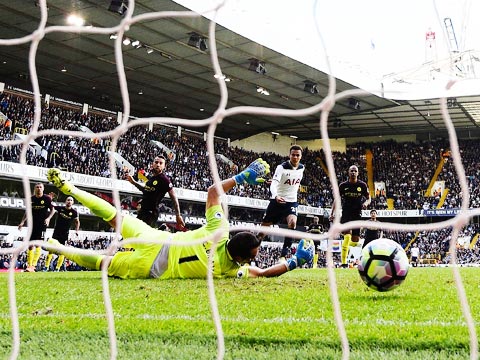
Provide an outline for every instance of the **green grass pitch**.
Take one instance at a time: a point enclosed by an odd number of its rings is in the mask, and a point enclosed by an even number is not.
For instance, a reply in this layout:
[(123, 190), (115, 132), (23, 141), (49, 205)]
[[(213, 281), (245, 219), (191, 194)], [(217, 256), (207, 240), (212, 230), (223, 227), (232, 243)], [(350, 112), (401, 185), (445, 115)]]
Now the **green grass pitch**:
[[(350, 359), (470, 359), (469, 334), (458, 299), (451, 268), (411, 268), (404, 284), (391, 292), (379, 293), (369, 289), (363, 284), (356, 269), (335, 269), (342, 314), (350, 346)], [(340, 338), (335, 324), (326, 270), (322, 269), (294, 270), (280, 278), (243, 280), (229, 279), (215, 281), (217, 299), (225, 338), (225, 359), (342, 359)], [(128, 280), (108, 279), (113, 308), (119, 359), (215, 359), (217, 355), (217, 338), (210, 310), (205, 280)], [(15, 275), (17, 305), (19, 316), (21, 342), (19, 359), (107, 359), (111, 356), (100, 272), (73, 272), (69, 273), (19, 273)], [(7, 274), (1, 274), (0, 317), (0, 346), (3, 358), (9, 358), (12, 347), (12, 325), (9, 312)], [(480, 308), (480, 268), (459, 268), (478, 333)]]

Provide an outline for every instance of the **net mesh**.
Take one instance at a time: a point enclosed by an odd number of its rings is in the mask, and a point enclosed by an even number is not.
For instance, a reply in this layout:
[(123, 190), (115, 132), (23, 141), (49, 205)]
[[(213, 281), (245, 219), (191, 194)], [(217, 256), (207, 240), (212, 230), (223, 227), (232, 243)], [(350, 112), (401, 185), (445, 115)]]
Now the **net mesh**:
[[(37, 29), (26, 37), (0, 40), (0, 46), (10, 46), (30, 43), (28, 63), (34, 96), (35, 110), (32, 129), (24, 140), (1, 141), (0, 145), (9, 146), (20, 145), (22, 149), (20, 159), (23, 170), (23, 183), (27, 212), (27, 221), (31, 223), (31, 193), (29, 180), (25, 169), (28, 144), (31, 139), (47, 135), (68, 136), (91, 139), (112, 139), (111, 148), (115, 152), (120, 136), (133, 127), (154, 124), (165, 124), (192, 127), (208, 127), (207, 145), (211, 174), (219, 191), (222, 192), (217, 162), (215, 158), (214, 137), (217, 127), (225, 118), (241, 114), (297, 117), (319, 113), (319, 135), (323, 141), (327, 167), (335, 202), (340, 203), (339, 189), (329, 140), (328, 123), (329, 112), (338, 101), (352, 97), (360, 97), (369, 93), (362, 90), (349, 90), (336, 94), (336, 79), (330, 75), (328, 95), (318, 104), (309, 108), (294, 110), (243, 106), (227, 108), (228, 90), (225, 82), (219, 76), (217, 81), (220, 95), (218, 107), (212, 116), (203, 120), (190, 121), (186, 119), (167, 117), (159, 117), (130, 119), (130, 100), (122, 53), (122, 43), (123, 35), (133, 24), (148, 20), (176, 17), (198, 17), (202, 15), (191, 11), (155, 12), (133, 16), (136, 1), (131, 0), (127, 12), (118, 25), (111, 28), (66, 26), (46, 26), (48, 14), (45, 0), (39, 0), (41, 17)], [(90, 34), (118, 34), (115, 44), (115, 60), (123, 103), (123, 113), (121, 123), (111, 131), (90, 134), (85, 132), (64, 130), (39, 130), (41, 115), (41, 103), (40, 90), (35, 62), (38, 47), (45, 35), (56, 32)], [(455, 217), (445, 221), (430, 224), (402, 225), (386, 222), (381, 223), (381, 230), (410, 232), (441, 229), (449, 227), (453, 229), (450, 243), (451, 263), (456, 264), (455, 245), (461, 229), (467, 225), (473, 216), (480, 215), (479, 209), (469, 212), (469, 191), (458, 145), (455, 129), (449, 115), (446, 98), (441, 98), (440, 107), (447, 128), (453, 162), (459, 181), (462, 195), (461, 210)], [(460, 306), (469, 331), (471, 359), (478, 359), (478, 342), (474, 323), (459, 271), (455, 265), (451, 267), (453, 273)], [(341, 340), (343, 359), (348, 359), (350, 353), (349, 342), (343, 321), (334, 268), (330, 266), (328, 270), (328, 279), (334, 312), (334, 317)], [(212, 272), (213, 250), (209, 257), (209, 267), (207, 282), (210, 305), (217, 336), (217, 358), (222, 359), (225, 354), (224, 337), (217, 302)], [(14, 267), (11, 266), (8, 278), (8, 289), (12, 327), (12, 351), (9, 358), (15, 359), (19, 356), (20, 342), (20, 332), (16, 296)], [(103, 293), (110, 343), (110, 355), (112, 359), (117, 357), (117, 343), (115, 329), (115, 320), (109, 290), (106, 263), (102, 270)], [(342, 232), (357, 227), (368, 227), (368, 221), (357, 221), (344, 224), (340, 223), (338, 215), (328, 231), (322, 235), (308, 234), (314, 240), (332, 239)], [(215, 36), (215, 24), (212, 20), (209, 29), (209, 47), (214, 74), (222, 75), (222, 71), (217, 54)], [(289, 236), (298, 240), (307, 234), (296, 231), (268, 228), (261, 228), (265, 234)], [(18, 255), (28, 247), (28, 239), (31, 233), (30, 226), (23, 246), (12, 250), (0, 250), (12, 252), (14, 264)], [(142, 239), (127, 239), (122, 242), (115, 240), (104, 253), (111, 254), (123, 243), (143, 241)], [(119, 191), (113, 185), (113, 199), (118, 212), (121, 212)], [(112, 156), (109, 165), (113, 180), (117, 178), (117, 170)], [(233, 231), (249, 230), (249, 227), (236, 225), (229, 229)], [(327, 264), (333, 263), (331, 246), (327, 252)], [(444, 85), (447, 90), (455, 87), (457, 81), (450, 81)], [(214, 14), (222, 5), (212, 9), (207, 13)], [(213, 236), (214, 242), (218, 241), (220, 232)], [(223, 207), (228, 217), (228, 208), (224, 202)], [(321, 39), (321, 31), (317, 28), (318, 33)], [(116, 239), (121, 239), (118, 233)], [(203, 238), (200, 242), (209, 240)], [(42, 245), (41, 241), (35, 244)]]

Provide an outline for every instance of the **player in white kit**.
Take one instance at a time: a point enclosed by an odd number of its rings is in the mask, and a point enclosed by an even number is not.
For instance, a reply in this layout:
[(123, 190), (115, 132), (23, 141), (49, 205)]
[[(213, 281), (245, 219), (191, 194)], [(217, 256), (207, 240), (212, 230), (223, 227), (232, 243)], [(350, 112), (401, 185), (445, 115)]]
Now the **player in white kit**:
[[(289, 156), (289, 160), (277, 166), (270, 186), (270, 201), (262, 221), (262, 226), (270, 226), (279, 222), (285, 218), (289, 229), (296, 229), (298, 204), (297, 198), (298, 192), (305, 168), (300, 162), (302, 155), (302, 147), (298, 145), (294, 145), (290, 147)], [(282, 248), (281, 257), (285, 257), (292, 244), (293, 239), (289, 237), (285, 237), (284, 243)], [(264, 238), (265, 234), (258, 234), (259, 238)]]

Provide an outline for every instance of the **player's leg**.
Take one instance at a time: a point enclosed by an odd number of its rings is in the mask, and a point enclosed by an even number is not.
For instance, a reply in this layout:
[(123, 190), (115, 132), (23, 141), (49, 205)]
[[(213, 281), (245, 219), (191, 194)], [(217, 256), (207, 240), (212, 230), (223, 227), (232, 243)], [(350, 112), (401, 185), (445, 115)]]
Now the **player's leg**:
[[(281, 219), (287, 217), (283, 213), (283, 209), (282, 205), (277, 203), (276, 199), (271, 199), (263, 217), (261, 225), (264, 226), (269, 227), (273, 225), (278, 223)], [(268, 236), (264, 233), (260, 232), (257, 236), (260, 240), (269, 240)]]
[[(62, 234), (55, 231), (54, 232), (52, 236), (54, 239), (58, 240), (60, 244), (65, 245), (66, 241), (68, 238), (68, 233), (66, 234)], [(49, 271), (52, 259), (53, 259), (53, 253), (49, 252), (48, 252), (45, 263), (46, 271)], [(58, 263), (60, 261), (59, 260), (57, 258), (57, 268), (59, 268), (61, 266), (61, 262), (59, 267)], [(63, 258), (62, 261), (63, 263)]]
[[(350, 248), (351, 247), (357, 247), (360, 239), (360, 229), (358, 228), (355, 229), (353, 229), (352, 232), (351, 238), (349, 244), (349, 250)], [(347, 250), (347, 254), (348, 256), (348, 252)], [(353, 258), (353, 255), (352, 256)]]
[(373, 239), (369, 238), (366, 237), (364, 240), (364, 242), (362, 246), (362, 249), (366, 247), (372, 240), (373, 242)]
[(320, 241), (318, 240), (313, 240), (313, 241), (315, 248), (315, 252), (312, 264), (312, 268), (317, 268), (318, 266), (318, 262), (320, 250)]
[[(72, 184), (63, 178), (59, 169), (49, 169), (47, 173), (47, 179), (55, 185), (62, 192), (67, 195), (71, 195), (81, 203), (92, 211), (92, 213), (100, 217), (107, 222), (113, 227), (116, 228), (116, 214), (117, 216), (116, 208), (104, 200), (92, 194), (77, 188)], [(139, 234), (146, 229), (150, 229), (152, 228), (142, 221), (132, 217), (131, 218), (132, 229), (126, 228), (123, 224), (123, 218), (121, 222), (121, 232), (124, 238), (138, 237), (130, 234)], [(128, 232), (127, 236), (124, 231)]]
[(359, 240), (360, 242), (360, 229), (358, 228), (352, 230), (352, 234), (349, 245), (350, 247), (354, 247), (358, 246)]
[[(134, 251), (117, 252), (110, 261), (108, 269), (108, 275), (126, 279), (135, 279), (155, 277), (155, 271), (160, 271), (158, 265), (152, 273), (153, 265), (163, 248), (161, 241), (176, 237), (179, 234), (187, 234), (182, 232), (171, 234), (170, 232), (154, 229), (139, 219), (129, 216), (123, 216), (121, 232), (125, 240), (138, 238), (149, 242), (130, 243), (123, 246), (134, 248)], [(165, 253), (164, 265), (168, 267), (168, 246)], [(223, 210), (219, 204), (218, 209)], [(214, 205), (211, 209), (216, 209)]]
[(55, 271), (60, 271), (61, 267), (63, 264), (65, 257), (64, 255), (59, 255), (57, 259), (56, 268), (55, 266)]
[(150, 211), (145, 211), (142, 209), (138, 212), (137, 218), (153, 228), (155, 228), (158, 220), (158, 213)]
[(89, 250), (73, 248), (71, 248), (61, 244), (60, 242), (55, 239), (50, 239), (46, 242), (50, 245), (55, 246), (55, 249), (49, 247), (49, 252), (59, 255), (63, 255), (67, 258), (73, 261), (79, 265), (89, 269), (96, 270), (101, 270), (102, 261), (108, 256), (100, 254), (97, 254)]
[[(344, 267), (348, 267), (347, 263), (347, 259), (349, 251), (349, 247), (352, 237), (352, 232), (353, 231), (350, 230), (343, 232), (343, 238), (341, 250), (341, 266)], [(344, 224), (352, 220), (351, 215), (349, 214), (344, 210), (341, 217), (340, 222), (342, 224)]]
[(349, 245), (352, 237), (351, 232), (347, 232), (343, 233), (343, 238), (341, 250), (341, 266), (343, 267), (347, 267), (347, 258), (349, 250)]
[[(280, 219), (280, 213), (278, 212), (276, 200), (272, 199), (271, 199), (268, 205), (263, 218), (262, 221), (261, 226), (269, 227), (277, 223)], [(266, 234), (262, 232), (261, 232), (257, 234), (257, 236), (260, 240), (264, 240), (266, 238)]]
[(33, 261), (34, 257), (35, 247), (32, 245), (31, 244), (28, 248), (27, 253), (27, 264), (26, 271), (29, 272), (34, 272)]
[(285, 236), (284, 242), (282, 248), (281, 254), (281, 258), (286, 258), (286, 257), (288, 254), (290, 249), (293, 242), (293, 240), (292, 238), (287, 236), (286, 238)]
[(36, 270), (38, 263), (39, 260), (41, 255), (41, 247), (37, 246), (34, 251), (33, 263), (32, 265), (34, 268)]
[(52, 168), (47, 171), (47, 179), (57, 187), (61, 191), (65, 194), (73, 196), (77, 200), (92, 211), (92, 213), (113, 225), (114, 225), (115, 221), (113, 221), (116, 215), (116, 208), (104, 200), (95, 195), (77, 188), (63, 177), (60, 170)]
[[(33, 245), (29, 247), (27, 255), (27, 262), (28, 264), (27, 271), (32, 272), (36, 271), (37, 264), (39, 259), (41, 255), (41, 248)], [(38, 224), (34, 224), (32, 227), (32, 232), (30, 240), (44, 240), (44, 233), (46, 229), (46, 225)]]
[[(286, 217), (287, 225), (289, 229), (294, 230), (296, 229), (297, 217), (296, 213), (297, 211), (297, 207), (292, 206), (288, 205), (288, 212), (290, 212)], [(291, 247), (294, 239), (288, 236), (286, 237), (285, 238), (284, 243), (282, 248), (281, 257), (286, 257)], [(290, 213), (293, 212), (295, 213)]]
[(48, 253), (46, 257), (45, 264), (45, 271), (49, 271), (49, 270), (51, 263), (51, 262), (53, 258), (53, 254), (49, 252)]
[[(265, 233), (261, 232), (257, 234), (257, 238), (261, 239), (259, 240), (264, 240), (266, 237), (268, 241), (268, 238)], [(271, 222), (263, 222), (262, 221), (261, 226), (269, 227), (273, 225), (273, 223)]]

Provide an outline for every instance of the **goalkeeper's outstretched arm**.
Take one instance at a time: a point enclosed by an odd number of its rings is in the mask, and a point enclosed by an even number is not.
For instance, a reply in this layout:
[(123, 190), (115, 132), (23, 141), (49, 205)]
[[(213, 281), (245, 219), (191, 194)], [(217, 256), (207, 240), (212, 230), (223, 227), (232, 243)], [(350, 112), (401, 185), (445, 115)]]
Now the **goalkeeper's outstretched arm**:
[(283, 262), (279, 263), (264, 269), (254, 266), (249, 266), (248, 269), (248, 277), (274, 277), (279, 276), (289, 271), (288, 267), (286, 262)]
[(314, 245), (312, 240), (301, 239), (299, 243), (296, 254), (289, 259), (264, 269), (255, 266), (245, 265), (240, 268), (237, 274), (237, 277), (274, 277), (279, 276), (300, 266), (302, 266), (306, 263), (310, 262), (313, 258), (314, 252)]
[[(262, 183), (266, 180), (262, 177), (269, 173), (270, 169), (268, 164), (260, 158), (253, 162), (244, 170), (230, 179), (223, 180), (220, 184), (225, 194), (227, 192), (237, 185), (247, 183), (253, 185)], [(218, 205), (221, 203), (220, 194), (216, 186), (212, 184), (209, 188), (207, 193), (206, 208), (207, 209), (214, 205)]]

